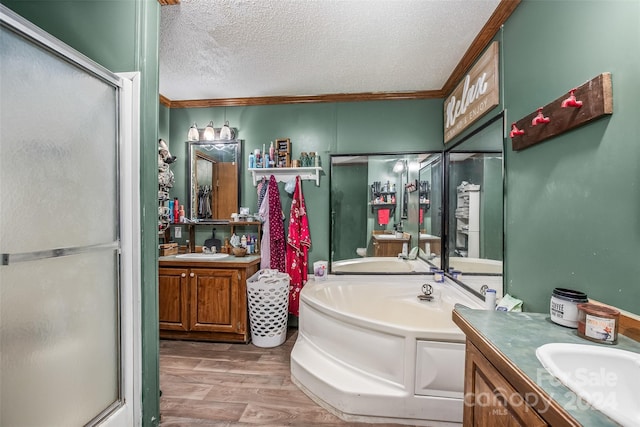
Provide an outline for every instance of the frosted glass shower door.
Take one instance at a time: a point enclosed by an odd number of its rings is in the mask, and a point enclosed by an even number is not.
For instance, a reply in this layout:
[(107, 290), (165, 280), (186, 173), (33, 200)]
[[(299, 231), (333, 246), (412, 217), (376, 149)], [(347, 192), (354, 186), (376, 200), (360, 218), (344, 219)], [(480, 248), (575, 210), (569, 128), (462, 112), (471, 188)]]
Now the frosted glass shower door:
[(133, 375), (130, 361), (125, 356), (132, 349), (125, 326), (131, 327), (130, 307), (122, 303), (131, 300), (133, 247), (122, 232), (133, 233), (131, 223), (121, 219), (132, 212), (132, 189), (123, 189), (123, 180), (131, 186), (131, 178), (120, 166), (131, 162), (123, 158), (131, 147), (125, 147), (122, 123), (132, 119), (122, 117), (121, 101), (125, 97), (122, 79), (103, 69), (2, 7), (0, 37), (0, 248), (0, 426), (79, 426), (106, 423), (113, 425), (135, 425), (131, 413), (121, 410), (133, 400), (127, 388)]

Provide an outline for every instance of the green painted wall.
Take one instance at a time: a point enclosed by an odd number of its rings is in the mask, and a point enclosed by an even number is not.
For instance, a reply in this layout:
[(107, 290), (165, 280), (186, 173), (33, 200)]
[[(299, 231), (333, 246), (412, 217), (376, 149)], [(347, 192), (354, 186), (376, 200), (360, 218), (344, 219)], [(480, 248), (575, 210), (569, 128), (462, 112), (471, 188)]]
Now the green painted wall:
[[(332, 192), (331, 197), (332, 211), (336, 213), (334, 221), (337, 217), (340, 225), (338, 233), (335, 228), (328, 228), (334, 231), (332, 242), (333, 258), (330, 257), (326, 260), (342, 260), (356, 257), (356, 249), (360, 247), (366, 247), (369, 234), (367, 228), (368, 207), (369, 199), (364, 189), (368, 188), (368, 164), (350, 164), (343, 166), (334, 165), (331, 172), (332, 180)], [(338, 187), (335, 183), (342, 183)]]
[(139, 71), (141, 75), (141, 186), (140, 190), (141, 200), (142, 235), (141, 240), (142, 266), (142, 358), (143, 426), (156, 426), (159, 420), (159, 382), (157, 288), (157, 156), (158, 112), (158, 48), (159, 4), (154, 0), (128, 0), (60, 1), (54, 0), (32, 1), (0, 0), (5, 5), (51, 34), (113, 72)]
[[(437, 151), (442, 149), (442, 100), (382, 101), (344, 103), (300, 104), (240, 107), (170, 109), (170, 149), (173, 155), (178, 156), (178, 161), (171, 166), (176, 182), (170, 197), (177, 197), (181, 200), (187, 200), (186, 168), (187, 150), (186, 136), (189, 126), (195, 122), (202, 128), (212, 119), (216, 128), (228, 120), (238, 131), (238, 138), (244, 140), (241, 185), (241, 205), (250, 207), (252, 213), (257, 210), (257, 194), (246, 168), (248, 153), (256, 148), (268, 147), (270, 141), (283, 138), (291, 138), (293, 158), (298, 158), (301, 151), (314, 151), (320, 154), (324, 170), (319, 188), (311, 181), (303, 181), (303, 190), (309, 218), (312, 246), (309, 256), (310, 265), (317, 260), (329, 260), (329, 154), (364, 153), (410, 151)], [(280, 184), (283, 209), (288, 217), (292, 197), (282, 190), (284, 184)]]
[(640, 103), (640, 2), (636, 0), (622, 1), (532, 1), (524, 0), (505, 25), (503, 42), (505, 101), (510, 124), (603, 72), (611, 72), (613, 83), (613, 115), (519, 152), (513, 152), (509, 141), (505, 150), (506, 172), (506, 286), (509, 293), (524, 300), (527, 311), (547, 311), (552, 288), (559, 286), (582, 290), (590, 297), (640, 314), (640, 214), (640, 138), (638, 123)]

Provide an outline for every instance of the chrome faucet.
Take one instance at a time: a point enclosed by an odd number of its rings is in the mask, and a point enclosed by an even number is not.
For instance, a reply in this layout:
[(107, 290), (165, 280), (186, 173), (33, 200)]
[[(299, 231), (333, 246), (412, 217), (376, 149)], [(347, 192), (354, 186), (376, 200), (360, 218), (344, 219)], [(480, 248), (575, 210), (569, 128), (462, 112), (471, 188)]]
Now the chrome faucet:
[(486, 291), (489, 289), (488, 285), (484, 284), (486, 285), (482, 285), (480, 289), (480, 293), (483, 295), (486, 295)]

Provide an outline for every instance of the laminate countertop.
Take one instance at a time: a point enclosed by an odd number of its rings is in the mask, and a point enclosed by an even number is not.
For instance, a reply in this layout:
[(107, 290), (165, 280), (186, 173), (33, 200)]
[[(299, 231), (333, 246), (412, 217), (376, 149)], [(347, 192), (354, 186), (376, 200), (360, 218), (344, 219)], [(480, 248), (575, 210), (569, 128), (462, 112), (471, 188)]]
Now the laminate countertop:
[(535, 352), (537, 347), (550, 343), (570, 343), (615, 348), (640, 353), (640, 343), (622, 335), (618, 335), (617, 345), (600, 344), (578, 337), (576, 329), (564, 327), (552, 322), (548, 313), (508, 312), (476, 310), (457, 304), (453, 313), (453, 320), (474, 344), (479, 339), (485, 341), (498, 356), (504, 358), (552, 399), (556, 401), (567, 413), (583, 426), (618, 426), (615, 422), (601, 412), (591, 407), (573, 392), (549, 374), (537, 358)]
[(204, 267), (210, 266), (214, 267), (244, 268), (260, 262), (261, 258), (260, 255), (247, 255), (243, 257), (237, 257), (233, 255), (230, 255), (224, 258), (209, 260), (211, 259), (185, 258), (181, 258), (175, 255), (168, 256), (163, 256), (159, 257), (159, 265), (161, 266), (178, 265)]

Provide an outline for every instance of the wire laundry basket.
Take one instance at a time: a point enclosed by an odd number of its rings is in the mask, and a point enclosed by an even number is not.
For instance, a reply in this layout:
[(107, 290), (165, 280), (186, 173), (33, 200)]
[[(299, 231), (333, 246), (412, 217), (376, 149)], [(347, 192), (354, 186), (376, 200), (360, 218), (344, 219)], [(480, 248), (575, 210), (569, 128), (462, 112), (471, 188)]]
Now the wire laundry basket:
[(275, 347), (281, 345), (286, 339), (288, 315), (288, 308), (290, 276), (275, 269), (261, 269), (247, 280), (247, 292), (251, 334), (253, 344), (259, 347)]

